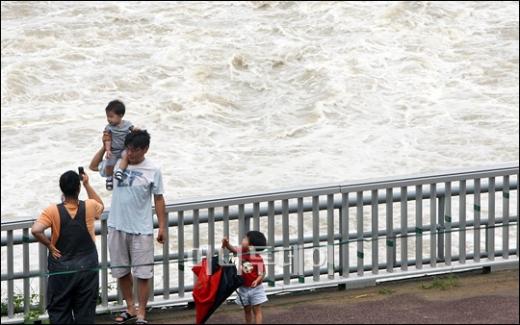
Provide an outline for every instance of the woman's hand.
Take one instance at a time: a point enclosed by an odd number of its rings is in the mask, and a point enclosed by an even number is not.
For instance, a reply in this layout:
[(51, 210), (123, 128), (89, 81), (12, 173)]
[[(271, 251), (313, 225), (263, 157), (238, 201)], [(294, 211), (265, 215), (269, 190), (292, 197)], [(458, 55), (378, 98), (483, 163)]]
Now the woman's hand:
[(80, 175), (81, 181), (82, 181), (84, 186), (88, 186), (89, 184), (89, 176), (85, 173), (81, 174)]
[(61, 258), (61, 253), (54, 245), (50, 244), (48, 248), (49, 250), (49, 251), (54, 258), (57, 259)]

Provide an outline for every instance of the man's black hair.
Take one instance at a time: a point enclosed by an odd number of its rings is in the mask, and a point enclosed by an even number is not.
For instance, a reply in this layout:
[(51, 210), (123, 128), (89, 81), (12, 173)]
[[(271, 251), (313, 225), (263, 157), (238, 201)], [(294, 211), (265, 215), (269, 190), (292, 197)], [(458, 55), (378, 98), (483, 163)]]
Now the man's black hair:
[(267, 241), (265, 236), (262, 232), (256, 231), (251, 231), (247, 232), (246, 237), (248, 238), (249, 242), (250, 245), (254, 246), (257, 251), (262, 251), (265, 247), (267, 245)]
[(70, 170), (61, 175), (59, 182), (60, 188), (65, 197), (70, 198), (77, 198), (80, 190), (80, 176), (74, 171)]
[(114, 100), (110, 102), (109, 102), (105, 110), (107, 112), (105, 113), (112, 112), (120, 116), (124, 116), (125, 112), (125, 106), (123, 102), (119, 100)]
[(145, 130), (137, 130), (139, 131), (132, 132), (128, 134), (127, 135), (125, 139), (125, 147), (130, 147), (144, 149), (150, 146), (150, 134)]

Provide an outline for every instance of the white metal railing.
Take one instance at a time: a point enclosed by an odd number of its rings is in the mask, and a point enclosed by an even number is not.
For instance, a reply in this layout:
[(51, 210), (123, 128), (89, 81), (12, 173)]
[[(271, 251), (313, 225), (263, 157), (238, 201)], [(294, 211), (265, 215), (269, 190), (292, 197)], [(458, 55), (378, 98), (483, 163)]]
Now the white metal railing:
[[(479, 168), (329, 184), (317, 187), (179, 201), (167, 206), (168, 230), (161, 254), (155, 255), (156, 269), (163, 276), (153, 288), (150, 305), (168, 305), (191, 302), (192, 284), (187, 284), (192, 275), (185, 266), (190, 262), (196, 263), (204, 255), (213, 255), (220, 246), (216, 234), (229, 237), (241, 239), (248, 229), (260, 230), (266, 233), (269, 248), (266, 252), (268, 293), (284, 290), (297, 290), (342, 284), (351, 285), (402, 276), (422, 275), (468, 268), (498, 265), (518, 267), (518, 163), (512, 163), (486, 168)], [(38, 309), (44, 311), (47, 270), (47, 248), (36, 243), (29, 230), (34, 220), (16, 222), (2, 223), (2, 275), (2, 291), (7, 293), (5, 314), (1, 321), (20, 321), (20, 315), (27, 315), (31, 309), (30, 278), (38, 278)], [(98, 312), (121, 308), (121, 296), (108, 287), (109, 263), (107, 251), (107, 212), (96, 226), (96, 234), (99, 238), (101, 290)], [(22, 282), (23, 302), (15, 306), (15, 281)], [(30, 249), (38, 245), (38, 268), (30, 268)], [(516, 191), (516, 207), (511, 209), (510, 194)], [(497, 235), (502, 235), (501, 248), (497, 249), (495, 242)], [(481, 197), (487, 195), (487, 208), (485, 214)], [(501, 215), (496, 216), (497, 203), (501, 203)], [(399, 219), (394, 218), (394, 207), (397, 203)], [(452, 203), (458, 203), (458, 213), (453, 213)], [(516, 227), (516, 242), (509, 234)], [(385, 220), (381, 221), (380, 210), (384, 211)], [(411, 244), (415, 247), (415, 253), (408, 251)], [(467, 243), (472, 243), (473, 249), (468, 251)], [(452, 236), (458, 237), (458, 242), (452, 242)], [(409, 205), (414, 205), (414, 211), (409, 211)], [(428, 205), (427, 211), (423, 211), (423, 205)], [(473, 202), (467, 200), (471, 195)]]

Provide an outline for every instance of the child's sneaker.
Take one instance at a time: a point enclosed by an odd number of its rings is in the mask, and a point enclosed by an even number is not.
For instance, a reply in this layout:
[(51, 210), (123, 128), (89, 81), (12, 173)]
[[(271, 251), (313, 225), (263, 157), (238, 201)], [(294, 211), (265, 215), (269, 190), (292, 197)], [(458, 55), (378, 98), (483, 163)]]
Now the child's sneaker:
[(115, 179), (119, 180), (117, 181), (122, 181), (123, 179), (123, 171), (120, 169), (118, 169), (114, 174)]
[(106, 188), (108, 191), (112, 191), (113, 189), (113, 178), (111, 177), (107, 177), (106, 182)]

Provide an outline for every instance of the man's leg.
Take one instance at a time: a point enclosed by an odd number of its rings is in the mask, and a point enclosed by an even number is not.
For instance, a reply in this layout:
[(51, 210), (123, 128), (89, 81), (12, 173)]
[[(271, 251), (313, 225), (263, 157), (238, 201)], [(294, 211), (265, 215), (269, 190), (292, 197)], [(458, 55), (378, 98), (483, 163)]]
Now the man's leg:
[(147, 303), (149, 298), (149, 294), (150, 280), (148, 279), (138, 279), (138, 288), (139, 294), (138, 292), (139, 300), (139, 307), (137, 313), (138, 320), (139, 319), (146, 319), (146, 311)]
[[(130, 271), (130, 256), (129, 252), (130, 248), (127, 239), (127, 234), (109, 227), (108, 236), (108, 244), (111, 262), (112, 276), (117, 279), (123, 296), (127, 304), (127, 311), (131, 316), (135, 316), (135, 308), (133, 298), (133, 277)], [(122, 321), (120, 317), (116, 317), (116, 322)]]
[(245, 320), (247, 325), (248, 324), (252, 324), (253, 317), (252, 310), (252, 306), (250, 305), (248, 306), (244, 306)]
[(146, 308), (149, 296), (150, 280), (153, 276), (154, 254), (153, 235), (131, 235), (131, 247), (130, 252), (132, 264), (134, 265), (133, 272), (137, 279), (139, 303), (139, 308), (137, 312), (138, 319), (145, 319), (146, 313)]
[(131, 315), (136, 315), (136, 310), (133, 298), (133, 278), (132, 273), (128, 273), (128, 274), (118, 279), (119, 284), (121, 289), (122, 295), (127, 305), (127, 312)]

